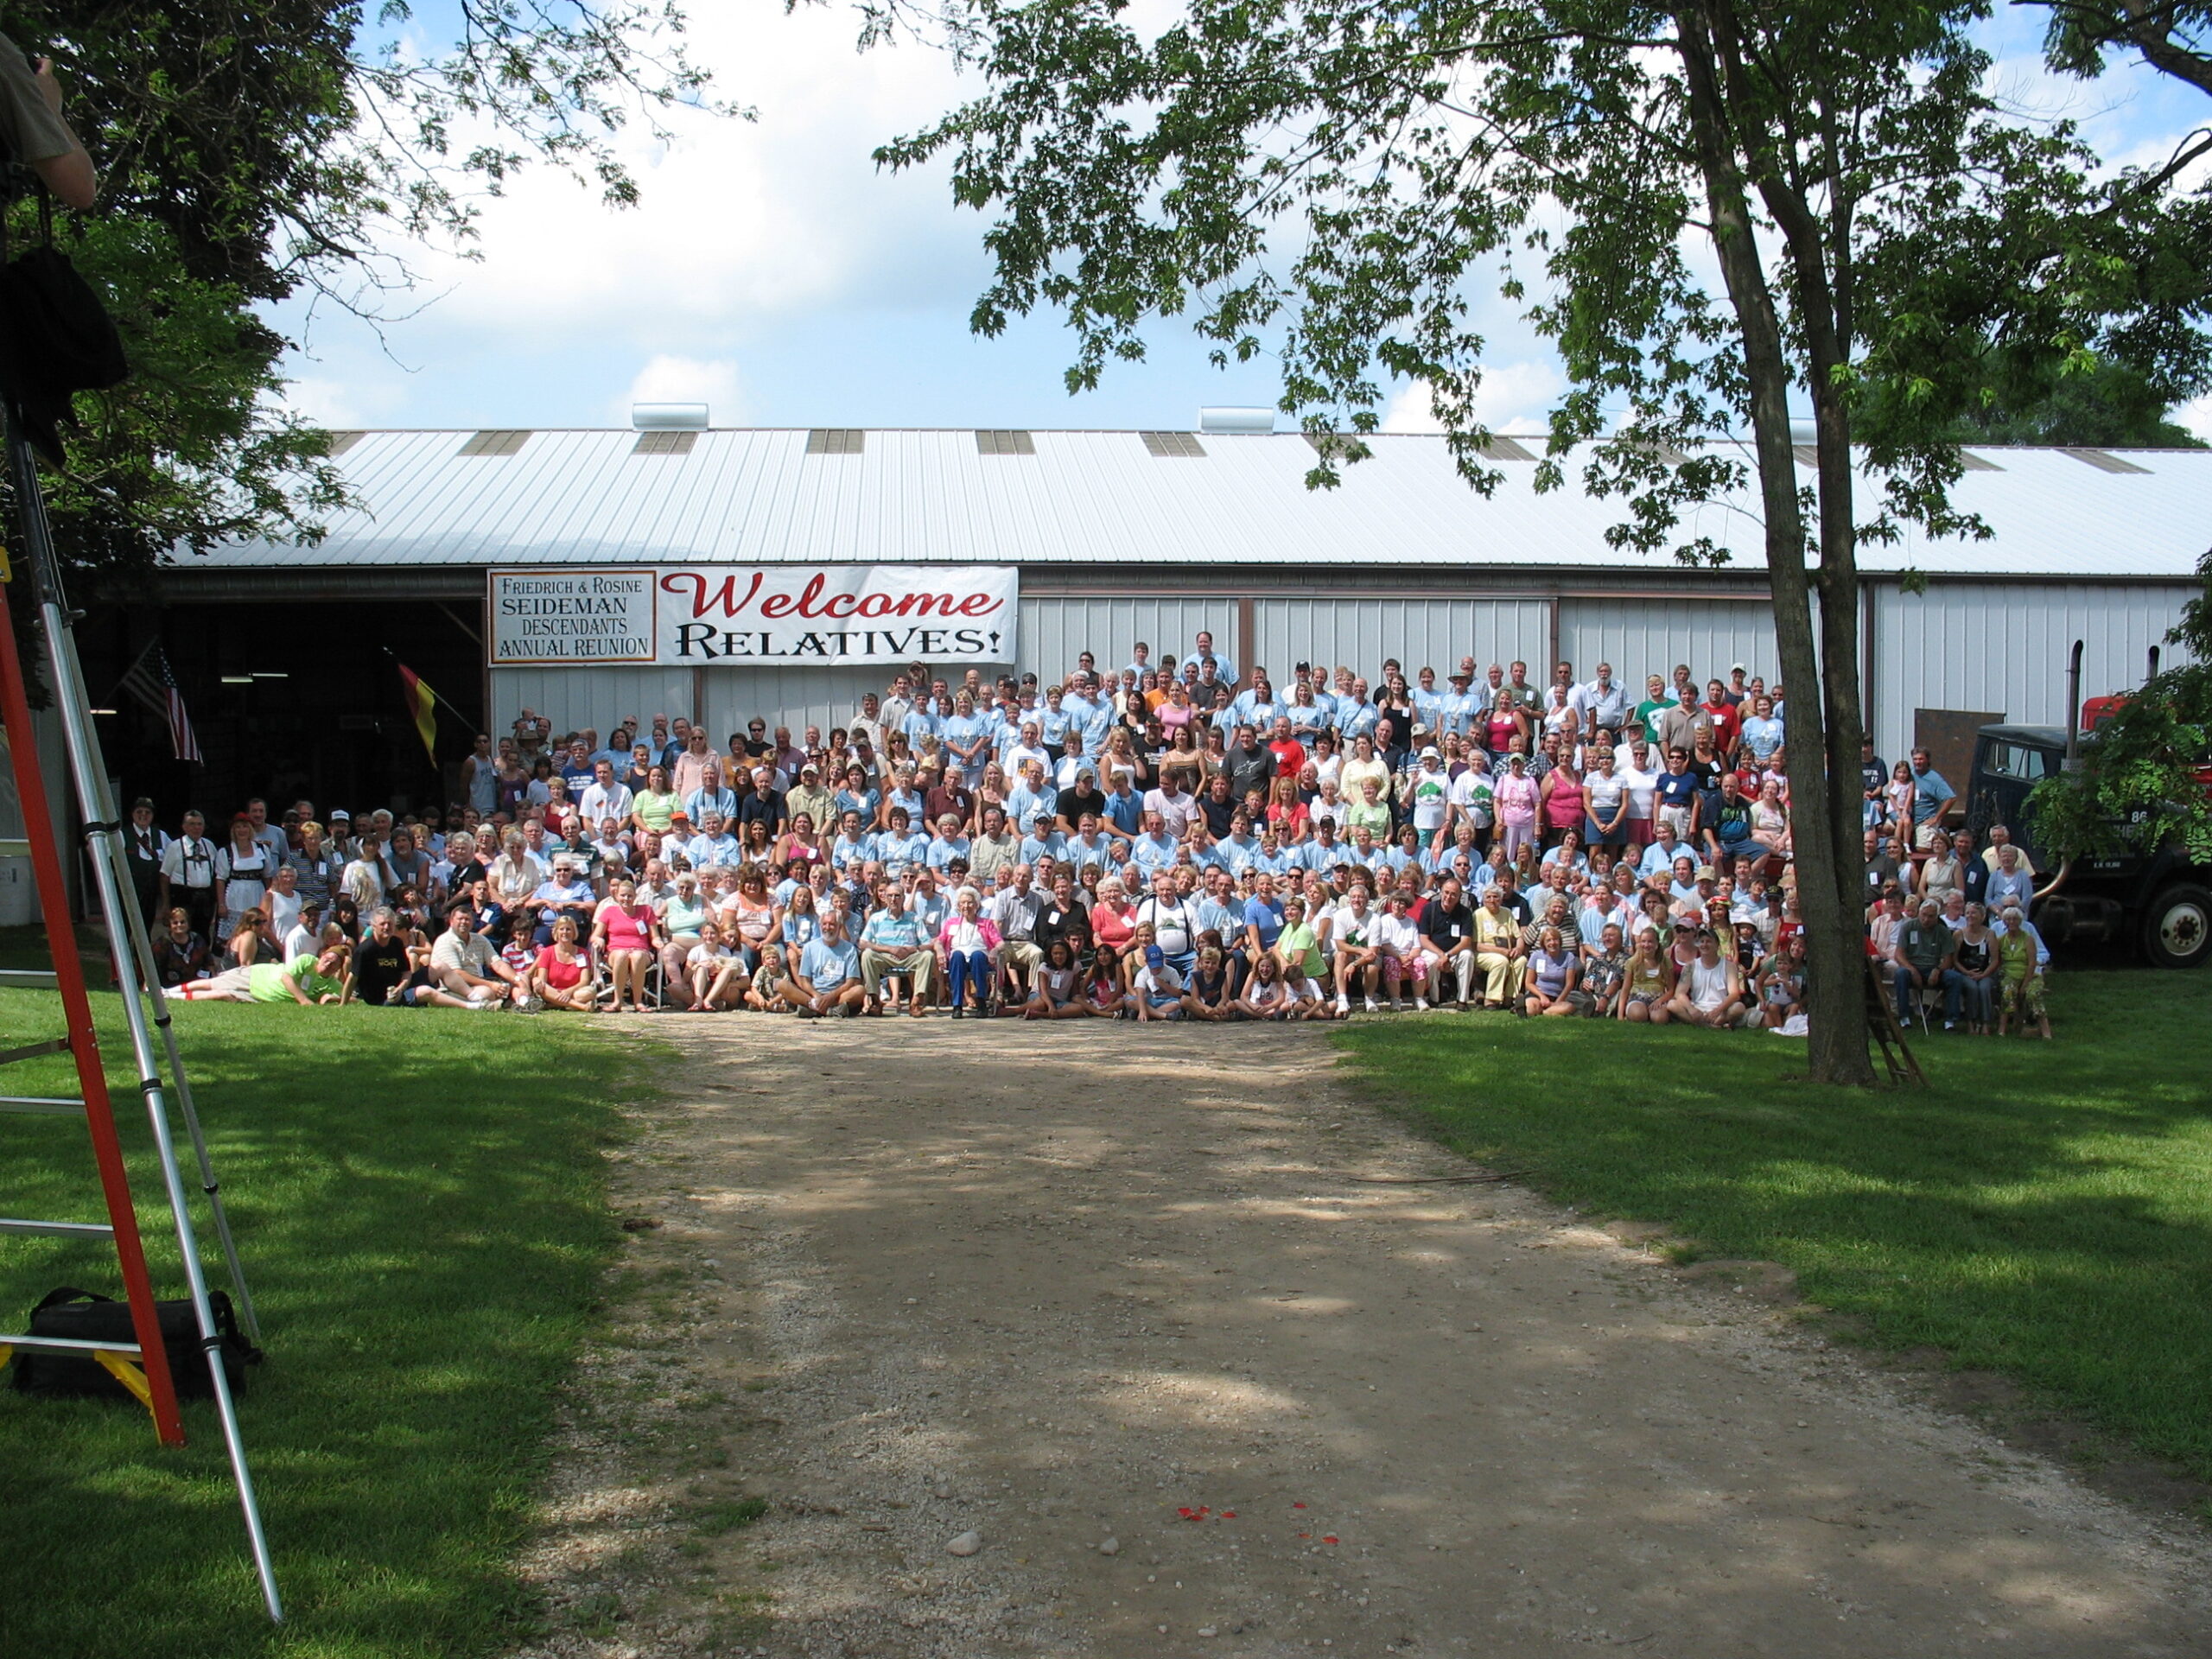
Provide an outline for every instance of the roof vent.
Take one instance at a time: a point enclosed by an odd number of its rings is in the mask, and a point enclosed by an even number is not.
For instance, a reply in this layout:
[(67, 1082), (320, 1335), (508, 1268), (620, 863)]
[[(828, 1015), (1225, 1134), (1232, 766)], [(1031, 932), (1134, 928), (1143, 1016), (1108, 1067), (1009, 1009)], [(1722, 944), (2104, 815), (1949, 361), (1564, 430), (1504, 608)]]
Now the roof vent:
[(709, 427), (709, 406), (704, 404), (652, 403), (632, 404), (631, 423), (633, 429), (639, 430), (704, 430)]
[(699, 434), (694, 430), (647, 429), (640, 431), (631, 452), (634, 455), (685, 455), (692, 452)]
[(1139, 434), (1148, 453), (1158, 458), (1205, 458), (1206, 452), (1196, 435), (1189, 433), (1171, 431), (1145, 431)]
[(359, 430), (334, 430), (327, 434), (327, 446), (324, 453), (326, 456), (333, 458), (342, 455), (356, 445), (365, 434)]
[(1034, 455), (1035, 450), (1033, 435), (1026, 430), (979, 430), (976, 432), (977, 452), (983, 455)]
[(2152, 470), (2099, 448), (2062, 448), (2058, 452), (2108, 474), (2149, 474)]
[(1199, 414), (1199, 429), (1201, 433), (1224, 435), (1268, 435), (1274, 430), (1275, 410), (1268, 408), (1216, 406), (1201, 408)]
[(1480, 452), (1485, 460), (1496, 461), (1515, 461), (1533, 462), (1536, 456), (1523, 445), (1512, 438), (1493, 435), (1481, 448)]
[(487, 429), (477, 431), (467, 440), (458, 453), (462, 456), (507, 457), (518, 454), (532, 434), (527, 429)]
[(805, 450), (807, 454), (861, 454), (863, 451), (865, 433), (861, 429), (817, 429), (809, 430)]

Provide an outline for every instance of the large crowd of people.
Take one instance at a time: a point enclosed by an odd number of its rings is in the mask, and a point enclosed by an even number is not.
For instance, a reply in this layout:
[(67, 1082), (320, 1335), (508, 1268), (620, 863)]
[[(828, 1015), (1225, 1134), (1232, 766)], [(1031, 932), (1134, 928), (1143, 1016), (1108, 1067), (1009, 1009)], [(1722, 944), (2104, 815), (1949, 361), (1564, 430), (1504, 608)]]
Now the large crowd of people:
[[(1135, 644), (1125, 665), (1102, 667), (1088, 651), (1056, 679), (903, 671), (828, 731), (752, 721), (721, 743), (682, 716), (622, 715), (607, 728), (561, 732), (525, 708), (505, 734), (478, 735), (451, 805), (410, 813), (251, 803), (215, 830), (194, 810), (168, 835), (142, 799), (125, 830), (130, 868), (168, 992), (185, 998), (538, 1010), (1228, 1020), (1481, 1007), (1526, 1015), (1802, 1030), (1806, 963), (1795, 904), (1784, 690), (1736, 667), (1701, 683), (1686, 664), (1634, 686), (1602, 662), (1586, 679), (1564, 661), (1538, 686), (1522, 664), (1350, 667), (1238, 671), (1203, 632), (1179, 658)], [(1868, 746), (1864, 758), (1867, 944), (1902, 1017), (1978, 1033), (2049, 1029), (2043, 1006), (2049, 953), (2027, 918), (2035, 872), (2000, 825), (1980, 847), (1956, 826), (1955, 792), (1920, 751), (1887, 768)]]

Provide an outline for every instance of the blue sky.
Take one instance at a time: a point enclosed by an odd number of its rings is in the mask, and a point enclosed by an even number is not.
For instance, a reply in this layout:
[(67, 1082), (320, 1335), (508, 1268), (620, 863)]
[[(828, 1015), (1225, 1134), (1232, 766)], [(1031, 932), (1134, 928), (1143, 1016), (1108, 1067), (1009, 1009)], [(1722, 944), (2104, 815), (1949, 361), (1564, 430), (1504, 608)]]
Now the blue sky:
[[(305, 345), (291, 361), (293, 407), (331, 426), (547, 427), (622, 424), (633, 399), (707, 401), (716, 425), (1188, 427), (1202, 404), (1272, 404), (1278, 394), (1268, 361), (1215, 371), (1200, 344), (1174, 325), (1155, 329), (1148, 362), (1114, 366), (1098, 391), (1071, 398), (1061, 383), (1071, 345), (1058, 319), (1039, 315), (988, 341), (969, 333), (968, 311), (987, 277), (980, 215), (954, 207), (942, 171), (895, 178), (877, 173), (869, 152), (973, 92), (938, 54), (912, 46), (856, 54), (856, 15), (841, 5), (785, 11), (779, 0), (711, 0), (692, 6), (694, 56), (715, 74), (720, 96), (758, 109), (753, 124), (681, 115), (676, 143), (662, 147), (637, 134), (622, 143), (645, 192), (641, 207), (608, 210), (589, 188), (543, 168), (485, 207), (478, 262), (410, 252), (421, 278), (413, 315), (374, 328), (328, 306), (280, 308), (276, 321)], [(2035, 51), (2042, 10), (2014, 6), (1992, 25), (2000, 91), (2025, 109), (2075, 116), (2109, 158), (2146, 160), (2212, 113), (2193, 91), (2145, 71), (2120, 69), (2087, 86), (2049, 77)], [(1501, 429), (1529, 429), (1560, 384), (1549, 353), (1509, 309), (1493, 302), (1483, 318), (1492, 346), (1484, 415)], [(1392, 406), (1392, 425), (1418, 430), (1431, 424), (1420, 389), (1407, 388)], [(2212, 436), (2212, 399), (2190, 410), (2191, 423)]]

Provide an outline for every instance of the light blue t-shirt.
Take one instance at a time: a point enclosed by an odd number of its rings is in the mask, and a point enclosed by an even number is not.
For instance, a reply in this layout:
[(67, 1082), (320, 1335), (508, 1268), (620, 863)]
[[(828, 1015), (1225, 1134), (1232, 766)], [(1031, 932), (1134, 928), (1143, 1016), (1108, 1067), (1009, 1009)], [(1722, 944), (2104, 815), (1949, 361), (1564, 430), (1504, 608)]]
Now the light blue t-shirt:
[(870, 916), (863, 933), (864, 943), (873, 945), (899, 948), (916, 946), (922, 943), (920, 926), (912, 911), (902, 909), (896, 916), (887, 909), (880, 909)]
[(842, 938), (834, 944), (818, 937), (807, 943), (800, 954), (800, 973), (819, 991), (830, 991), (859, 974), (858, 959), (855, 947)]

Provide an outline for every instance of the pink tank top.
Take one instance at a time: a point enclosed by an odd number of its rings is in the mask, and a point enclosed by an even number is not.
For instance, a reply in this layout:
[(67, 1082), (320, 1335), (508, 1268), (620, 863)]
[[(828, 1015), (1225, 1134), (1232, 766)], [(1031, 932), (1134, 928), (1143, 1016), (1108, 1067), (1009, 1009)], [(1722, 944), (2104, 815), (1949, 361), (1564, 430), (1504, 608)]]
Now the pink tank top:
[(1545, 814), (1548, 825), (1555, 829), (1579, 827), (1584, 823), (1585, 814), (1579, 785), (1571, 785), (1563, 781), (1553, 791), (1546, 804)]
[(611, 902), (601, 911), (607, 924), (608, 949), (614, 950), (641, 950), (648, 948), (649, 936), (645, 922), (651, 913), (649, 907), (642, 906), (626, 908)]

